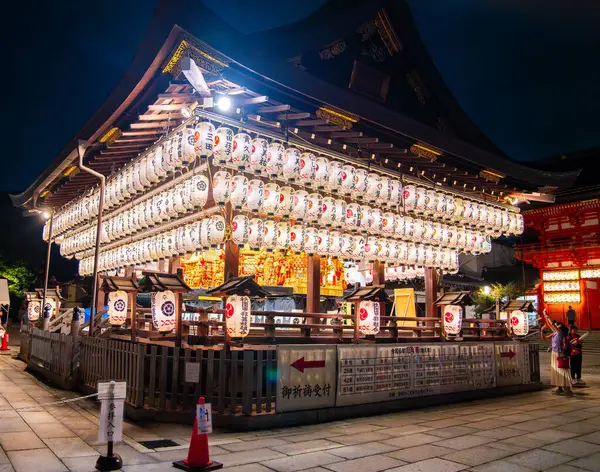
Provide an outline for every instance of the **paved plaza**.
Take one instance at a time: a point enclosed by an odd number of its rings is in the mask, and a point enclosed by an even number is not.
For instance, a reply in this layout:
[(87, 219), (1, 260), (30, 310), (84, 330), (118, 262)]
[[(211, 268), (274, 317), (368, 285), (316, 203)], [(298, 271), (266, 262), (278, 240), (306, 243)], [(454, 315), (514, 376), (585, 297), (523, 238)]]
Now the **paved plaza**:
[[(211, 457), (223, 463), (227, 472), (293, 472), (297, 471), (326, 472), (414, 472), (418, 471), (449, 472), (465, 470), (486, 472), (571, 471), (600, 471), (600, 366), (600, 362), (590, 358), (583, 372), (590, 387), (576, 390), (576, 395), (571, 398), (553, 396), (549, 390), (518, 395), (308, 426), (247, 433), (216, 432), (210, 435)], [(59, 406), (38, 407), (37, 405), (77, 396), (73, 393), (52, 389), (24, 371), (24, 364), (9, 355), (0, 355), (0, 472), (25, 472), (92, 471), (100, 451), (106, 449), (97, 442), (99, 418), (96, 400), (86, 400)], [(125, 441), (115, 447), (124, 460), (124, 472), (174, 471), (170, 462), (186, 458), (191, 427), (171, 424), (135, 424), (127, 421), (124, 427)], [(138, 441), (170, 438), (180, 446), (155, 450), (144, 448)], [(545, 352), (541, 360), (547, 367), (549, 360)]]

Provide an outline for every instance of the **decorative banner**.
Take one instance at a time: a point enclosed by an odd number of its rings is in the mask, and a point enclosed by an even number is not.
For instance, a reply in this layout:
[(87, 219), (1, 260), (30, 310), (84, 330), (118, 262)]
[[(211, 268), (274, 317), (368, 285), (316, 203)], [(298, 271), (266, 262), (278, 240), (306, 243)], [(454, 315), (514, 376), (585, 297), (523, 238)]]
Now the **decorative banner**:
[(526, 336), (529, 332), (529, 322), (527, 314), (520, 310), (513, 310), (510, 315), (510, 322), (513, 333), (518, 336)]
[(251, 323), (250, 315), (251, 311), (251, 302), (249, 297), (234, 295), (226, 299), (225, 321), (226, 325), (226, 331), (229, 336), (234, 338), (241, 337), (245, 337), (249, 334)]
[(127, 318), (128, 300), (127, 292), (120, 290), (108, 293), (108, 314), (110, 326), (122, 326), (125, 322)]
[(152, 320), (154, 328), (163, 333), (167, 333), (175, 329), (176, 317), (176, 299), (175, 294), (171, 291), (165, 291), (153, 293), (151, 298)]
[(446, 305), (444, 308), (444, 315), (443, 320), (445, 333), (451, 335), (459, 335), (461, 331), (462, 327), (462, 307), (455, 305)]
[(377, 335), (380, 329), (380, 306), (378, 302), (366, 301), (361, 301), (359, 305), (359, 330), (362, 335)]
[(41, 313), (41, 300), (31, 300), (28, 304), (27, 313), (29, 322), (33, 322), (38, 321), (39, 318)]

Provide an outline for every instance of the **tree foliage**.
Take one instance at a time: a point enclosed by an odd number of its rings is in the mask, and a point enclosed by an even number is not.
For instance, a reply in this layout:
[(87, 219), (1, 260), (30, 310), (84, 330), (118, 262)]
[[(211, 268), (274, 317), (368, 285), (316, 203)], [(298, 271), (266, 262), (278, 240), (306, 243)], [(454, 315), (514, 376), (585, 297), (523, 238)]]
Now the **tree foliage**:
[(14, 297), (24, 297), (24, 292), (34, 287), (38, 279), (38, 275), (28, 267), (26, 263), (22, 261), (8, 261), (0, 254), (0, 278), (8, 278), (9, 294)]
[(479, 290), (472, 293), (471, 297), (475, 304), (476, 313), (481, 314), (486, 310), (494, 306), (497, 298), (502, 302), (505, 302), (509, 300), (516, 299), (520, 293), (520, 288), (513, 282), (506, 284), (492, 284), (488, 293), (482, 288)]

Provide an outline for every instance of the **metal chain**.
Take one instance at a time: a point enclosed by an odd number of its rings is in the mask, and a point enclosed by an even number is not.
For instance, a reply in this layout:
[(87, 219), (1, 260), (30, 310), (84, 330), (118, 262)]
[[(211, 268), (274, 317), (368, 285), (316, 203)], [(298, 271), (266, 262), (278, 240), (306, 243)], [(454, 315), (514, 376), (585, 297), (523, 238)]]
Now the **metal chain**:
[(0, 409), (0, 411), (18, 411), (38, 408), (43, 407), (70, 403), (98, 396), (98, 393), (94, 393), (86, 396), (78, 397), (70, 399), (65, 399), (54, 402), (39, 404), (35, 406), (22, 407), (18, 408), (8, 408)]

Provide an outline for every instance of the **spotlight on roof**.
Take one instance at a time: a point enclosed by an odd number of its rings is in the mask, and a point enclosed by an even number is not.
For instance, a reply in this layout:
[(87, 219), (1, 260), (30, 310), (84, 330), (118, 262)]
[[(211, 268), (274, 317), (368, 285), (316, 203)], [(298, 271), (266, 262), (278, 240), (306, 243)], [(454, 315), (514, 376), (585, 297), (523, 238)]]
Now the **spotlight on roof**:
[(232, 102), (230, 98), (226, 96), (221, 96), (217, 101), (217, 107), (222, 111), (228, 111), (231, 107)]
[(44, 219), (47, 220), (49, 219), (51, 215), (50, 214), (49, 212), (45, 211), (44, 210), (41, 214)]

